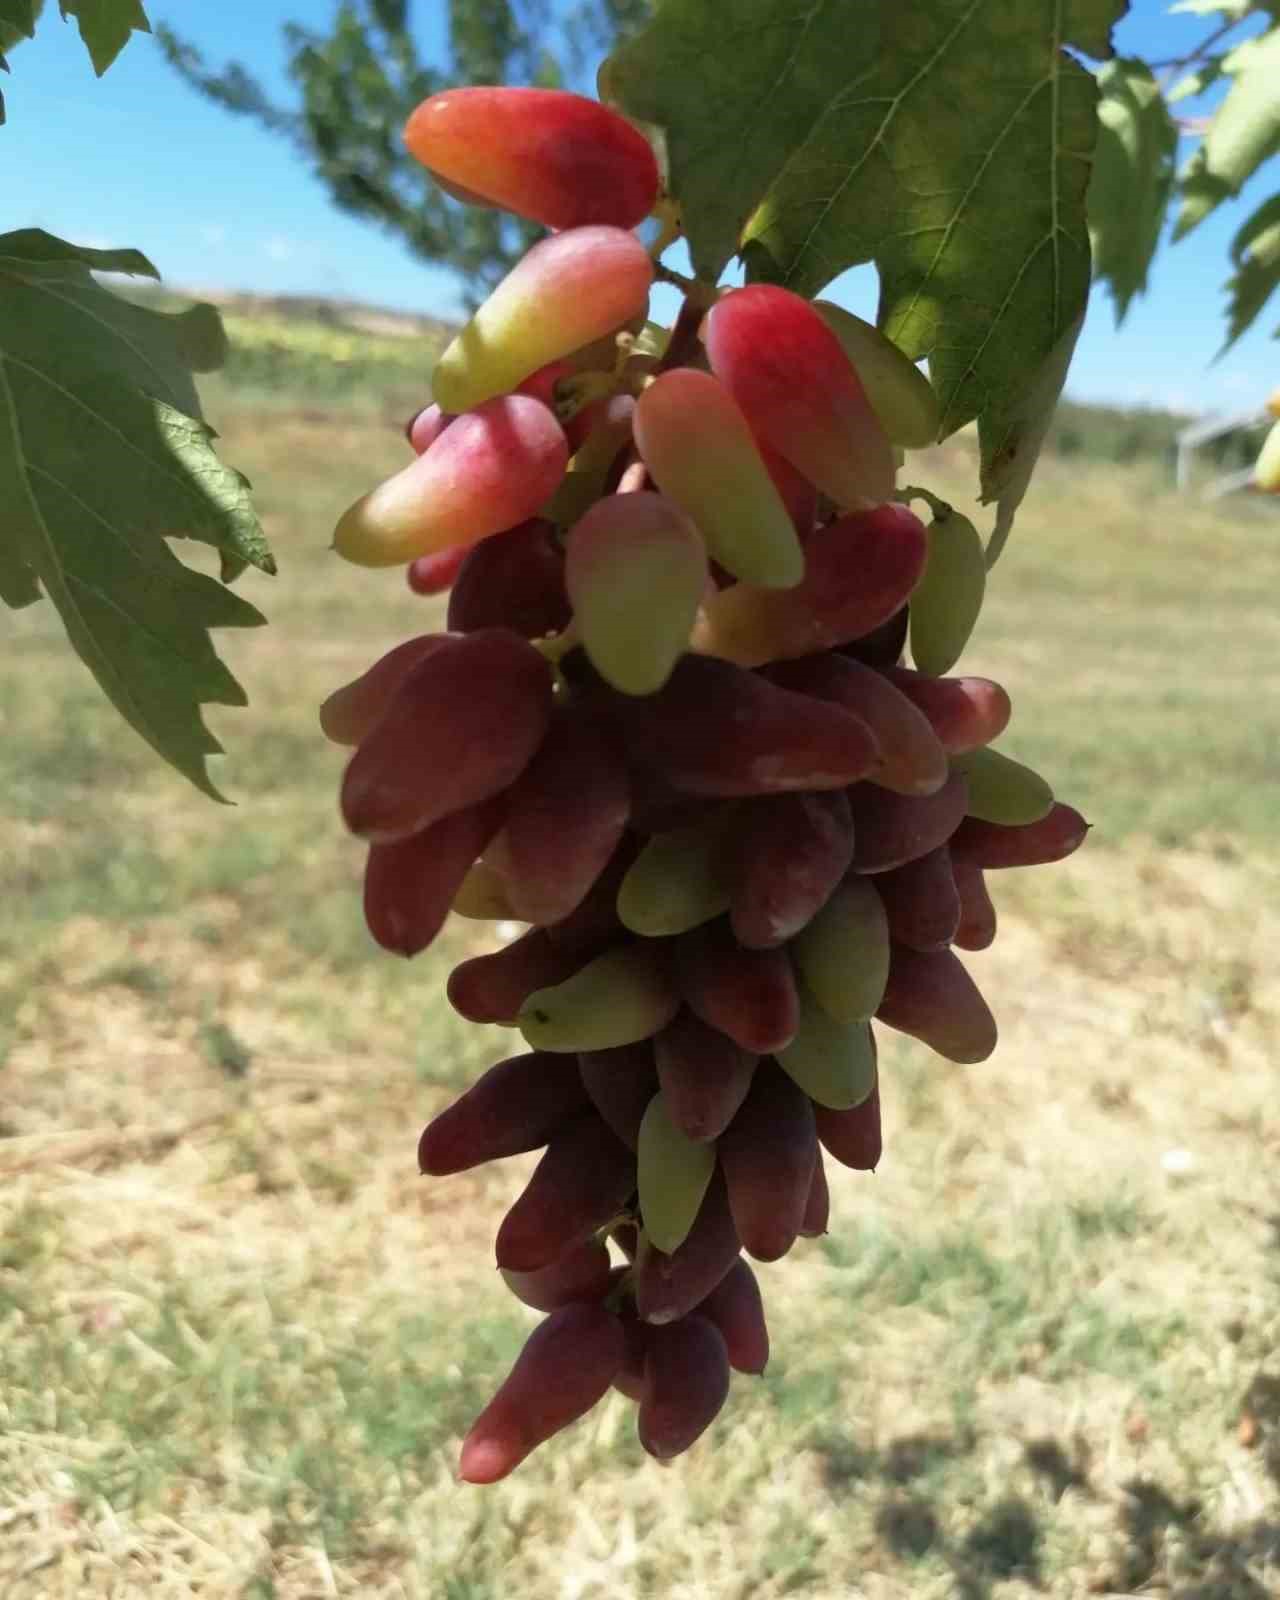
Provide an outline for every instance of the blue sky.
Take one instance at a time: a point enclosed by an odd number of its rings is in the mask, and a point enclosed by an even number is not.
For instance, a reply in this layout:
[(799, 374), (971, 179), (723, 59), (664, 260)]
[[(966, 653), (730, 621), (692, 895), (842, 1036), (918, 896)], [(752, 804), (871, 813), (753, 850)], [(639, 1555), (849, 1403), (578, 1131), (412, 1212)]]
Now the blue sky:
[[(174, 286), (330, 295), (445, 315), (456, 308), (456, 285), (449, 275), (414, 260), (389, 237), (340, 213), (285, 143), (195, 97), (166, 66), (152, 40), (138, 34), (103, 81), (96, 81), (72, 25), (61, 23), (52, 5), (34, 40), (13, 53), (13, 74), (3, 84), (10, 122), (1, 132), (5, 227), (40, 226), (81, 243), (140, 247)], [(1271, 304), (1254, 330), (1216, 364), (1228, 243), (1240, 221), (1280, 180), (1277, 158), (1234, 205), (1223, 206), (1187, 240), (1158, 257), (1151, 294), (1135, 304), (1119, 333), (1106, 295), (1095, 295), (1067, 388), (1079, 398), (1200, 410), (1249, 409), (1280, 383), (1280, 345), (1268, 335), (1280, 320), (1280, 304)], [(249, 63), (269, 87), (287, 100), (281, 25), (289, 19), (322, 29), (333, 13), (336, 0), (220, 0), (210, 5), (148, 0), (152, 19), (169, 21), (218, 63), (232, 56)], [(1181, 55), (1211, 29), (1214, 18), (1168, 14), (1158, 0), (1137, 0), (1118, 35), (1119, 48), (1158, 60)], [(416, 0), (419, 36), (429, 56), (444, 50), (444, 6), (436, 0)], [(848, 284), (847, 303), (865, 313), (874, 309), (874, 274), (863, 268)]]

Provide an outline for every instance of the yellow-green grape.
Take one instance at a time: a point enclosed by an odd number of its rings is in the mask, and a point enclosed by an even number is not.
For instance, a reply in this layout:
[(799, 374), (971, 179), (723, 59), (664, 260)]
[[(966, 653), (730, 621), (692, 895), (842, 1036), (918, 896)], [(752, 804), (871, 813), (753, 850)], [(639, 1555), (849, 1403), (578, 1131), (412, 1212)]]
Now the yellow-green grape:
[(1047, 782), (1033, 770), (988, 746), (953, 758), (951, 768), (964, 774), (968, 787), (967, 814), (982, 821), (1009, 826), (1021, 826), (1038, 822), (1049, 814), (1053, 806), (1053, 793)]
[(902, 350), (874, 325), (829, 302), (818, 300), (813, 305), (837, 336), (858, 375), (873, 410), (893, 444), (912, 449), (924, 448), (936, 440), (940, 426), (940, 405), (929, 379), (912, 363)]
[(562, 983), (531, 993), (518, 1014), (517, 1024), (532, 1049), (554, 1052), (597, 1051), (639, 1042), (663, 1028), (678, 1012), (680, 1000), (664, 969), (658, 949), (642, 942), (606, 952)]
[(799, 985), (799, 1027), (791, 1044), (776, 1053), (776, 1060), (799, 1087), (817, 1104), (835, 1110), (847, 1110), (864, 1102), (876, 1083), (876, 1051), (869, 1021), (840, 1022), (829, 1015), (803, 986)]
[(1270, 428), (1255, 465), (1254, 482), (1260, 490), (1270, 493), (1280, 493), (1280, 420)]
[(626, 874), (618, 891), (617, 912), (625, 927), (648, 938), (681, 934), (727, 911), (731, 902), (719, 869), (722, 827), (719, 821), (675, 829), (652, 836)]
[(443, 353), (432, 375), (433, 400), (446, 412), (461, 413), (512, 390), (535, 371), (604, 336), (645, 311), (652, 279), (652, 264), (645, 248), (633, 234), (610, 226), (584, 226), (557, 233), (535, 244), (497, 287)]
[(637, 447), (658, 488), (691, 516), (713, 557), (733, 575), (756, 586), (789, 588), (804, 576), (804, 554), (789, 513), (765, 465), (743, 413), (720, 382), (709, 374), (692, 368), (677, 368), (661, 374), (644, 391), (635, 408), (634, 430)]
[(870, 1019), (883, 997), (889, 970), (890, 946), (887, 919), (878, 892), (865, 877), (850, 877), (844, 881), (814, 918), (796, 937), (791, 945), (797, 967), (814, 1000), (834, 1021), (849, 1024)]
[(716, 1158), (715, 1143), (694, 1142), (672, 1122), (662, 1092), (654, 1094), (642, 1118), (637, 1142), (637, 1183), (641, 1216), (648, 1239), (664, 1253), (671, 1254), (684, 1242), (696, 1218), (714, 1170)]
[(474, 920), (517, 920), (511, 906), (505, 881), (495, 868), (481, 860), (472, 866), (454, 898), (451, 909), (457, 915)]
[(593, 667), (615, 688), (630, 695), (649, 695), (663, 686), (686, 648), (708, 576), (706, 550), (694, 524), (679, 507), (661, 495), (640, 491), (609, 496), (596, 502), (571, 528), (565, 544), (565, 583), (579, 637)]
[(980, 613), (985, 591), (986, 563), (982, 539), (971, 520), (952, 510), (945, 515), (936, 517), (927, 529), (928, 553), (924, 574), (911, 596), (909, 616), (911, 654), (918, 670), (938, 677), (950, 671), (961, 655)]

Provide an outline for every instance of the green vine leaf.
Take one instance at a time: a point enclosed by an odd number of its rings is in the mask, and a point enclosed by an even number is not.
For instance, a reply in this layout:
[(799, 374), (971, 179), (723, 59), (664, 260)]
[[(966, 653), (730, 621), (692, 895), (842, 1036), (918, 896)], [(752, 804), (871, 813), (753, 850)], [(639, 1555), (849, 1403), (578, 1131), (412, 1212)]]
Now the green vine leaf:
[(1203, 140), (1180, 179), (1182, 204), (1173, 236), (1174, 240), (1184, 237), (1224, 200), (1235, 196), (1262, 163), (1280, 152), (1280, 26), (1237, 47), (1222, 59), (1222, 72), (1234, 81), (1213, 118)]
[(1117, 325), (1123, 320), (1133, 297), (1145, 291), (1150, 265), (1159, 243), (1173, 182), (1178, 133), (1150, 68), (1140, 60), (1120, 59), (1105, 65), (1100, 72), (1099, 134), (1088, 198), (1088, 213), (1096, 281), (1108, 283), (1114, 299)]
[(1258, 207), (1240, 228), (1232, 241), (1231, 255), (1237, 269), (1228, 282), (1228, 334), (1223, 346), (1223, 352), (1252, 324), (1280, 282), (1280, 195), (1275, 195)]
[(216, 458), (190, 374), (211, 364), (224, 347), (214, 308), (197, 306), (180, 315), (166, 315), (123, 301), (94, 280), (92, 270), (154, 272), (138, 253), (83, 250), (37, 230), (0, 235), (0, 596), (11, 605), (28, 604), (44, 590), (57, 608), (74, 647), (120, 712), (154, 748), (205, 793), (220, 799), (208, 776), (205, 758), (221, 749), (202, 721), (201, 704), (244, 705), (245, 693), (213, 650), (209, 629), (259, 625), (257, 610), (211, 578), (183, 567), (165, 541), (192, 538), (218, 549), (226, 573), (251, 565), (271, 574), (276, 568), (251, 507), (246, 479)]
[(140, 0), (58, 0), (63, 18), (75, 17), (81, 37), (90, 55), (96, 74), (102, 76), (127, 44), (133, 31), (150, 32), (150, 24)]
[(850, 266), (874, 261), (881, 280), (880, 327), (914, 359), (926, 358), (941, 401), (944, 437), (976, 417), (981, 427), (983, 495), (1002, 500), (1009, 461), (1028, 471), (1047, 380), (1085, 306), (1091, 273), (1086, 199), (1097, 129), (1097, 84), (1069, 50), (1106, 60), (1125, 0), (1032, 0), (1016, 7), (980, 5), (979, 0), (885, 0), (860, 6), (852, 26), (848, 0), (659, 0), (654, 23), (601, 71), (601, 91), (629, 114), (666, 130), (673, 191), (685, 210), (694, 265), (702, 276), (717, 276), (734, 250), (746, 257), (748, 274), (812, 295)]

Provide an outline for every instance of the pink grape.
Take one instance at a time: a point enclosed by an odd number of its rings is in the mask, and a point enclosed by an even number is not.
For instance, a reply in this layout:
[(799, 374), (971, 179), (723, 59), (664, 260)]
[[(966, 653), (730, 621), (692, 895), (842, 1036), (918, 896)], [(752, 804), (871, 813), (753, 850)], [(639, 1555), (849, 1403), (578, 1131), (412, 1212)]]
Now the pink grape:
[(350, 832), (378, 844), (416, 833), (447, 815), (500, 793), (520, 775), (542, 742), (551, 716), (552, 680), (549, 665), (538, 651), (512, 632), (492, 628), (452, 639), (419, 661), (400, 682), (387, 708), (349, 761), (341, 786), (341, 810)]
[(763, 1261), (777, 1260), (788, 1252), (798, 1236), (805, 1217), (817, 1151), (813, 1102), (774, 1062), (764, 1062), (758, 1068), (747, 1098), (717, 1145), (736, 1231), (748, 1253)]
[(814, 528), (817, 518), (819, 497), (816, 489), (784, 456), (758, 439), (756, 444), (767, 471), (792, 520), (793, 527), (803, 543)]
[(952, 843), (955, 854), (986, 870), (1047, 864), (1065, 859), (1083, 844), (1090, 826), (1076, 809), (1056, 802), (1049, 813), (1039, 821), (1027, 825), (1008, 826), (967, 818), (957, 831)]
[(960, 907), (960, 917), (953, 941), (959, 948), (971, 951), (980, 951), (989, 947), (994, 940), (997, 929), (996, 911), (986, 887), (983, 869), (962, 853), (953, 853), (952, 870)]
[(423, 455), (455, 419), (453, 415), (443, 412), (439, 406), (433, 403), (418, 411), (405, 426), (406, 439), (417, 455)]
[(945, 844), (906, 864), (875, 876), (873, 881), (885, 908), (891, 938), (922, 952), (943, 949), (954, 939), (960, 923), (961, 906), (949, 850)]
[(400, 841), (370, 846), (364, 881), (364, 915), (370, 932), (379, 945), (393, 953), (411, 957), (426, 949), (441, 930), (464, 878), (503, 820), (501, 800), (461, 810)]
[(468, 633), (491, 627), (506, 627), (530, 640), (560, 631), (569, 620), (571, 610), (564, 582), (564, 558), (555, 540), (553, 525), (536, 517), (471, 546), (454, 582), (448, 610), (448, 626), (453, 632)]
[(355, 502), (340, 518), (333, 538), (336, 552), (357, 565), (376, 567), (403, 564), (419, 556), (477, 542), (532, 517), (560, 484), (569, 458), (566, 436), (550, 410), (531, 397), (498, 392), (457, 417), (423, 454)]
[(638, 1313), (644, 1321), (657, 1324), (673, 1322), (695, 1308), (720, 1283), (739, 1257), (741, 1245), (731, 1215), (723, 1173), (715, 1172), (690, 1233), (677, 1250), (668, 1255), (648, 1244), (636, 1264), (635, 1295)]
[(1009, 697), (1001, 686), (987, 679), (973, 677), (936, 678), (901, 667), (892, 667), (886, 673), (888, 680), (913, 702), (927, 718), (947, 752), (953, 756), (987, 746), (1005, 730), (1012, 712)]
[[(830, 1196), (821, 1147), (816, 1152), (814, 1167), (800, 1230), (801, 1235), (809, 1238), (820, 1237), (827, 1232), (830, 1212)], [(819, 1109), (815, 1104), (815, 1119)]]
[(557, 946), (542, 929), (532, 929), (495, 952), (467, 959), (452, 970), (446, 987), (450, 1004), (462, 1016), (473, 1022), (512, 1025), (530, 993), (562, 982), (586, 964), (587, 953)]
[(822, 1147), (839, 1163), (854, 1170), (873, 1171), (878, 1167), (883, 1151), (879, 1087), (878, 1082), (870, 1095), (857, 1106), (845, 1111), (815, 1106), (816, 1131)]
[(898, 794), (871, 782), (855, 785), (849, 792), (854, 828), (854, 870), (860, 873), (880, 873), (916, 860), (947, 841), (963, 819), (967, 802), (967, 786), (963, 777), (954, 773), (941, 788), (931, 795), (913, 796)]
[(425, 597), (434, 597), (449, 590), (453, 584), (469, 553), (470, 546), (457, 545), (433, 554), (419, 557), (410, 562), (406, 570), (407, 583), (412, 593)]
[(551, 1312), (569, 1304), (601, 1300), (608, 1289), (612, 1270), (607, 1245), (593, 1237), (575, 1246), (549, 1265), (531, 1272), (501, 1271), (508, 1288), (524, 1303), (536, 1310)]
[(640, 1125), (649, 1104), (659, 1087), (652, 1041), (645, 1040), (634, 1044), (604, 1050), (581, 1053), (578, 1057), (579, 1072), (588, 1097), (607, 1126), (631, 1150), (636, 1150)]
[(582, 902), (612, 857), (628, 822), (630, 797), (626, 767), (613, 742), (599, 723), (568, 708), (554, 716), (541, 748), (508, 792), (506, 824), (501, 838), (503, 867), (510, 900), (517, 917), (539, 925), (562, 921)]
[(658, 196), (659, 172), (652, 148), (641, 132), (609, 107), (583, 96), (556, 89), (475, 86), (445, 90), (424, 100), (410, 116), (403, 135), (410, 153), (434, 175), (511, 212), (558, 230), (606, 222), (621, 228), (633, 228), (651, 212)]
[(765, 1371), (770, 1353), (769, 1340), (760, 1290), (755, 1274), (747, 1262), (739, 1259), (715, 1288), (697, 1307), (697, 1314), (706, 1318), (718, 1328), (725, 1341), (729, 1363), (734, 1370), (757, 1376)]
[(949, 1060), (966, 1065), (986, 1060), (996, 1048), (997, 1036), (996, 1022), (972, 978), (951, 949), (922, 954), (898, 943), (893, 947), (888, 985), (876, 1015), (883, 1022), (918, 1039)]
[(730, 919), (735, 938), (746, 947), (765, 948), (780, 945), (800, 931), (822, 906), (853, 863), (854, 841), (852, 816), (847, 795), (840, 790), (760, 796), (740, 802), (728, 821), (724, 844), (723, 870), (731, 898)]
[(622, 1325), (618, 1318), (599, 1304), (572, 1304), (551, 1313), (526, 1342), (510, 1374), (469, 1430), (461, 1449), (459, 1472), (465, 1481), (485, 1485), (505, 1477), (539, 1445), (584, 1415), (605, 1395), (621, 1366), (624, 1352)]
[(418, 1161), (421, 1173), (441, 1177), (543, 1147), (554, 1133), (587, 1110), (588, 1100), (571, 1057), (532, 1052), (503, 1060), (483, 1074), (471, 1087), (426, 1126), (419, 1140)]
[(799, 1002), (792, 970), (785, 952), (779, 949), (746, 949), (738, 945), (725, 925), (719, 924), (697, 929), (677, 940), (672, 973), (687, 1005), (702, 1021), (724, 1033), (746, 1052), (765, 1056), (791, 1043), (799, 1023)]
[(358, 678), (332, 692), (319, 708), (321, 730), (331, 742), (354, 747), (360, 744), (386, 712), (395, 693), (414, 667), (448, 643), (451, 637), (448, 633), (435, 633), (406, 640), (386, 653)]
[(806, 299), (775, 286), (759, 284), (736, 289), (721, 297), (706, 318), (704, 334), (711, 369), (742, 408), (754, 431), (840, 507), (847, 510), (888, 501), (894, 489), (895, 465), (892, 447), (836, 334)]
[(647, 1338), (644, 1385), (639, 1407), (638, 1426), (640, 1440), (646, 1452), (663, 1461), (686, 1451), (718, 1415), (729, 1393), (730, 1372), (726, 1343), (714, 1323), (696, 1314), (651, 1330)]
[(737, 1046), (731, 1039), (687, 1010), (680, 1013), (652, 1042), (658, 1077), (671, 1120), (688, 1138), (698, 1141), (713, 1140), (729, 1125), (749, 1090), (758, 1058)]
[[(504, 1217), (494, 1242), (499, 1267), (524, 1272), (543, 1268), (615, 1218), (636, 1186), (635, 1157), (611, 1132), (592, 1109), (557, 1129), (549, 1138), (545, 1152), (526, 1185)], [(575, 1057), (565, 1058), (582, 1091)]]

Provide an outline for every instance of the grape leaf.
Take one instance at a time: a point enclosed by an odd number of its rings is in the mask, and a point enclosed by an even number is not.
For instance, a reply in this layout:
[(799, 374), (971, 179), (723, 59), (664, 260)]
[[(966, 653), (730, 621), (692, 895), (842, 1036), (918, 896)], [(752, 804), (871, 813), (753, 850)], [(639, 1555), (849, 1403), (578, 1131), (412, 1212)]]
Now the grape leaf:
[(1224, 200), (1235, 196), (1260, 165), (1280, 151), (1280, 26), (1237, 47), (1222, 59), (1222, 72), (1234, 81), (1211, 121), (1203, 140), (1180, 178), (1182, 204), (1173, 235), (1174, 241), (1185, 236)]
[(1177, 131), (1150, 68), (1142, 60), (1120, 59), (1104, 65), (1099, 74), (1099, 134), (1087, 204), (1096, 281), (1108, 282), (1114, 299), (1117, 325), (1123, 320), (1133, 296), (1145, 292), (1148, 271), (1159, 242), (1173, 181)]
[(102, 76), (128, 42), (133, 31), (150, 32), (150, 24), (140, 0), (58, 0), (63, 18), (75, 16), (81, 37), (90, 55), (96, 74)]
[(34, 37), (35, 23), (41, 8), (42, 0), (0, 0), (0, 26), (7, 35), (10, 30), (28, 39)]
[(977, 0), (879, 0), (859, 6), (852, 22), (848, 0), (659, 0), (654, 22), (601, 69), (601, 91), (631, 115), (663, 127), (696, 271), (714, 278), (735, 250), (746, 259), (748, 274), (812, 295), (853, 264), (875, 261), (881, 280), (880, 326), (915, 360), (926, 356), (942, 407), (944, 436), (977, 416), (980, 424), (984, 497), (1002, 499), (1010, 461), (1022, 471), (1038, 437), (1048, 375), (1056, 371), (1086, 302), (1091, 271), (1086, 198), (1097, 127), (1097, 85), (1068, 49), (1106, 60), (1125, 0), (1026, 0), (1017, 6), (981, 6)]
[(194, 538), (219, 550), (226, 568), (275, 569), (240, 474), (218, 461), (211, 447), (212, 432), (202, 420), (191, 374), (219, 354), (212, 307), (169, 316), (121, 300), (92, 278), (92, 270), (153, 272), (137, 252), (82, 250), (35, 229), (0, 235), (0, 598), (25, 605), (44, 591), (56, 605), (73, 645), (118, 709), (150, 744), (204, 792), (220, 799), (207, 774), (206, 757), (221, 750), (200, 716), (201, 703), (245, 704), (244, 691), (214, 653), (209, 628), (260, 624), (261, 614), (215, 580), (183, 567), (165, 542), (171, 538)]
[(1280, 195), (1275, 195), (1258, 207), (1240, 228), (1232, 241), (1231, 255), (1237, 269), (1227, 284), (1228, 302), (1228, 332), (1219, 356), (1251, 325), (1280, 282)]

